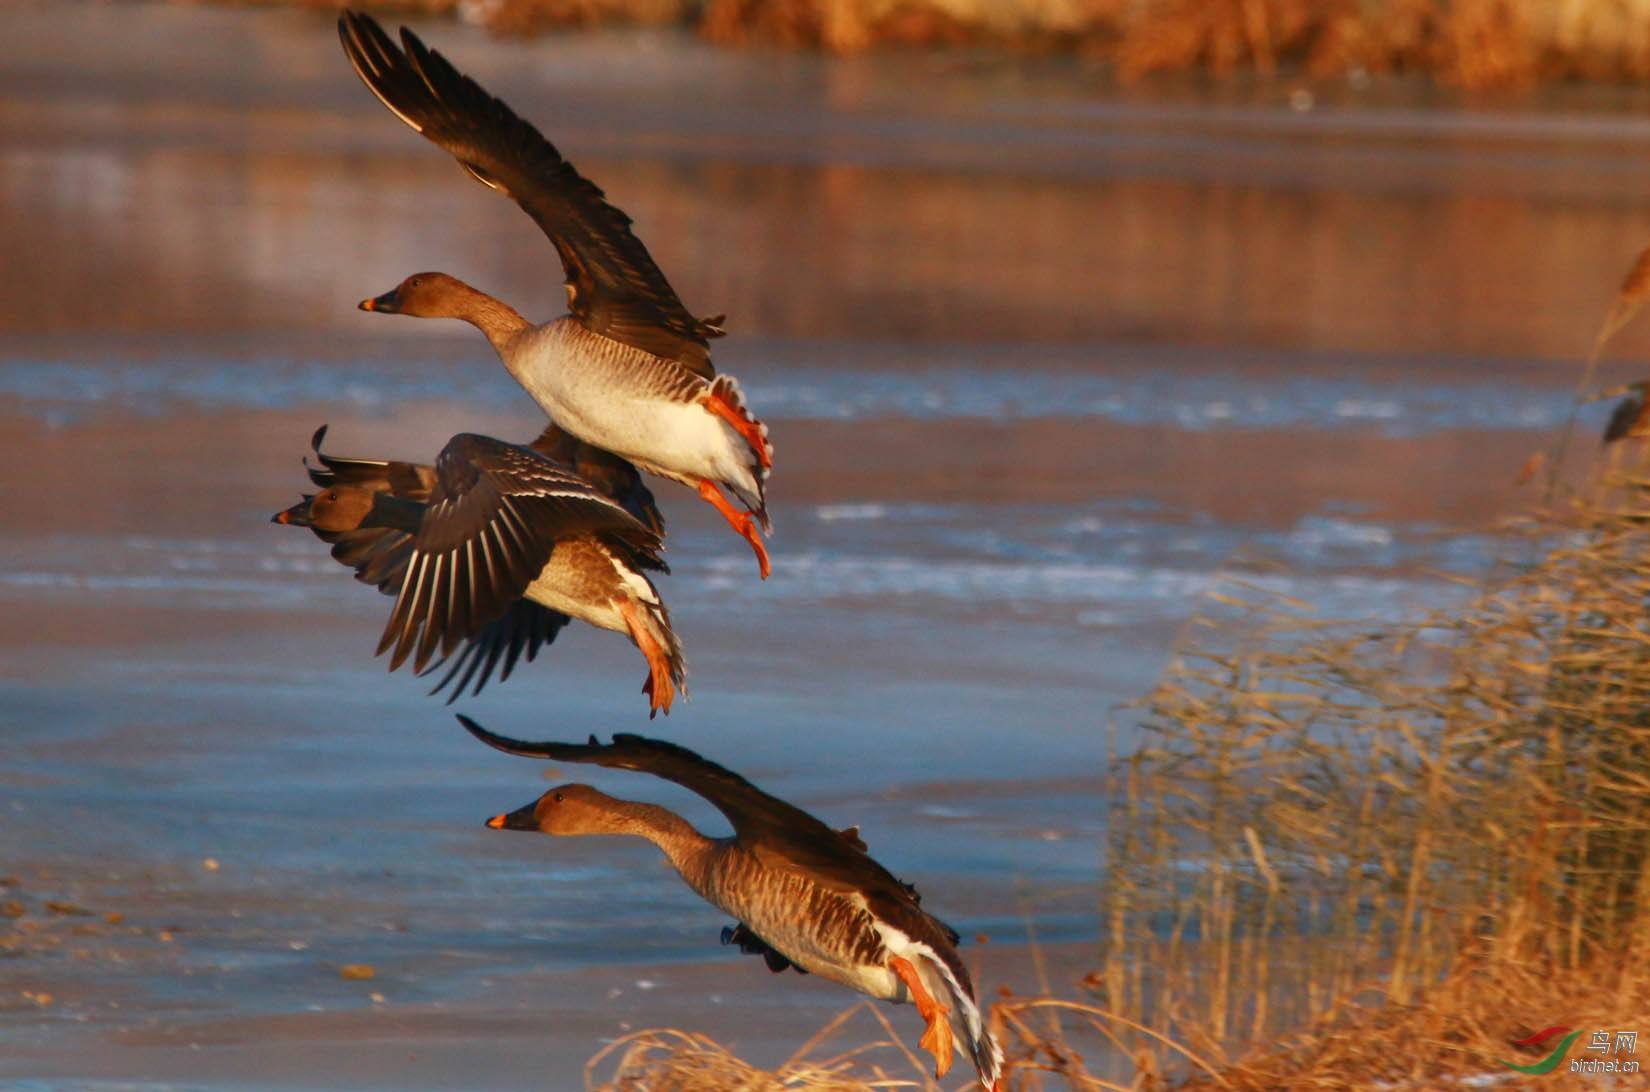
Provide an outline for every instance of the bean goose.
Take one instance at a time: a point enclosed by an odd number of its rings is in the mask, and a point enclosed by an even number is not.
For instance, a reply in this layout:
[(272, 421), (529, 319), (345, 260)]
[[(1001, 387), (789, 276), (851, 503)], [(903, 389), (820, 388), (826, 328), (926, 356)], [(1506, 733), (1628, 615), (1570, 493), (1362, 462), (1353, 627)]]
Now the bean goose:
[[(551, 239), (565, 271), (568, 314), (536, 326), (515, 309), (443, 272), (414, 273), (389, 292), (361, 302), (363, 311), (461, 319), (481, 329), (510, 373), (558, 425), (582, 440), (618, 454), (638, 467), (695, 488), (751, 546), (764, 579), (771, 567), (757, 524), (771, 531), (764, 494), (773, 454), (766, 427), (747, 410), (738, 382), (713, 367), (707, 342), (723, 333), (718, 318), (699, 319), (689, 313), (620, 212), (533, 127), (403, 27), (399, 47), (370, 16), (345, 11), (338, 28), (347, 58), (368, 88), (402, 121), (453, 155), (473, 178), (515, 200)], [(723, 493), (724, 487), (742, 503), (740, 512)]]
[[(644, 686), (652, 712), (668, 711), (684, 676), (683, 658), (665, 606), (646, 572), (666, 570), (658, 554), (662, 519), (635, 471), (605, 452), (586, 452), (552, 426), (531, 448), (471, 434), (458, 434), (444, 447), (433, 467), (393, 461), (340, 458), (321, 452), (324, 427), (311, 440), (320, 464), (309, 475), (320, 491), (272, 517), (277, 522), (310, 527), (361, 580), (397, 597), (377, 652), (390, 651), (392, 672), (411, 657), (415, 671), (424, 672), (435, 656), (458, 656), (434, 690), (452, 687), (452, 701), (474, 680), (478, 693), (502, 658), (504, 679), (522, 654), (530, 660), (573, 618), (628, 635), (643, 653), (650, 671)], [(603, 489), (538, 449), (558, 451), (597, 475)]]
[(761, 791), (742, 777), (678, 745), (628, 734), (615, 734), (612, 743), (531, 743), (496, 735), (462, 714), (458, 719), (479, 740), (506, 753), (640, 771), (680, 784), (705, 798), (726, 816), (733, 829), (732, 837), (707, 838), (677, 814), (660, 806), (614, 798), (584, 784), (566, 784), (549, 790), (531, 804), (488, 820), (489, 827), (562, 835), (613, 834), (640, 836), (655, 844), (694, 892), (741, 923), (723, 937), (748, 951), (771, 952), (796, 967), (889, 1002), (914, 1001), (927, 1026), (919, 1044), (935, 1056), (937, 1078), (947, 1073), (958, 1038), (986, 1087), (996, 1089), (1002, 1066), (1002, 1054), (984, 1024), (967, 969), (957, 952), (957, 933), (922, 908), (916, 888), (899, 881), (868, 855), (856, 831), (835, 831), (808, 813)]

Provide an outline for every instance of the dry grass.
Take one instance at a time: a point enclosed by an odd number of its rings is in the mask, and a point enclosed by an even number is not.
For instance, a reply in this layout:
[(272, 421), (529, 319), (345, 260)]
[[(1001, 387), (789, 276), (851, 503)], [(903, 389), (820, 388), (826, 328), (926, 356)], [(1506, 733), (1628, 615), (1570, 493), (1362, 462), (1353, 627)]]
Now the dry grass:
[(618, 25), (658, 26), (687, 24), (695, 19), (700, 6), (690, 0), (212, 0), (221, 4), (287, 5), (328, 10), (343, 7), (373, 12), (386, 17), (397, 15), (456, 16), (504, 35), (529, 35), (557, 29)]
[[(618, 1039), (594, 1056), (586, 1066), (586, 1087), (600, 1092), (777, 1092), (800, 1089), (812, 1092), (865, 1092), (872, 1089), (933, 1088), (921, 1060), (902, 1042), (882, 1011), (867, 1001), (841, 1012), (798, 1049), (791, 1058), (771, 1071), (753, 1067), (707, 1037), (674, 1029), (648, 1029)], [(883, 1037), (819, 1058), (829, 1042), (842, 1036), (852, 1023), (875, 1025)]]
[[(1548, 1024), (1625, 1029), (1650, 1021), (1650, 484), (1642, 448), (1625, 474), (1606, 463), (1588, 493), (1507, 536), (1505, 569), (1454, 606), (1396, 628), (1322, 622), (1305, 609), (1239, 592), (1218, 597), (1143, 708), (1147, 738), (1120, 775), (1103, 909), (1107, 947), (1093, 987), (1101, 1003), (1221, 1064), (1222, 1081), (1208, 1081), (1142, 1037), (1125, 1038), (1130, 1053), (1198, 1088), (1357, 1087), (1384, 1080), (1424, 1087), (1501, 1069), (1498, 1058), (1529, 1061), (1508, 1044)], [(1599, 346), (1643, 296), (1642, 260), (1628, 276)]]
[[(1501, 1059), (1527, 1064), (1539, 1060), (1553, 1044), (1543, 1049), (1520, 1049), (1510, 1044), (1556, 1022), (1586, 1029), (1638, 1029), (1650, 1014), (1643, 996), (1624, 1008), (1617, 994), (1584, 977), (1558, 981), (1515, 966), (1463, 969), (1412, 1004), (1353, 1010), (1288, 1037), (1223, 1069), (1220, 1083), (1195, 1079), (1183, 1086), (1183, 1092), (1228, 1088), (1238, 1092), (1266, 1092), (1278, 1089), (1366, 1089), (1377, 1086), (1418, 1089), (1474, 1086), (1487, 1075), (1507, 1074)], [(1566, 1073), (1556, 1073), (1543, 1079), (1546, 1087), (1567, 1086)], [(1581, 1087), (1600, 1087), (1597, 1077), (1581, 1077)]]
[[(356, 6), (387, 12), (455, 13), (504, 33), (524, 34), (559, 27), (617, 23), (692, 26), (710, 40), (733, 44), (765, 43), (849, 53), (879, 46), (991, 45), (1031, 51), (1071, 50), (1113, 62), (1124, 80), (1138, 80), (1154, 73), (1193, 70), (1223, 75), (1248, 70), (1268, 76), (1284, 68), (1324, 79), (1355, 72), (1421, 72), (1465, 88), (1521, 86), (1544, 80), (1577, 79), (1635, 81), (1650, 77), (1650, 0), (351, 0)], [(338, 0), (262, 0), (331, 8)]]

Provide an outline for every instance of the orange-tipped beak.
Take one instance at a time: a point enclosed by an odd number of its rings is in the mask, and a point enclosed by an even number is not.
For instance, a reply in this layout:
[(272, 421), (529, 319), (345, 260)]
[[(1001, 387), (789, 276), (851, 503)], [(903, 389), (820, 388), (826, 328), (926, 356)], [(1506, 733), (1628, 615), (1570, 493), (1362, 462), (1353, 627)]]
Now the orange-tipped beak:
[(538, 802), (536, 800), (512, 812), (493, 816), (487, 822), (487, 827), (494, 829), (537, 832), (539, 827), (536, 815), (536, 806)]
[(362, 300), (358, 305), (359, 310), (380, 313), (395, 314), (400, 312), (398, 296), (399, 287), (378, 296)]
[(274, 514), (271, 518), (271, 522), (284, 525), (305, 526), (311, 526), (308, 509), (311, 499), (311, 495), (305, 495), (304, 500), (295, 505)]

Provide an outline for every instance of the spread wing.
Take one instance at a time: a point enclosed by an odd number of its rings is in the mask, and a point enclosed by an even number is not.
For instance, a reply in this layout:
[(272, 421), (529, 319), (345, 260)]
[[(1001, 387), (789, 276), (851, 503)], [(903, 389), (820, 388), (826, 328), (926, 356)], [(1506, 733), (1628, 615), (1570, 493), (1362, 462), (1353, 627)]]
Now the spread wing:
[(572, 469), (606, 495), (620, 503), (629, 513), (662, 538), (665, 533), (664, 519), (651, 491), (644, 483), (637, 468), (623, 457), (578, 439), (552, 422), (528, 446), (554, 461)]
[[(508, 678), (521, 656), (532, 662), (541, 648), (551, 643), (570, 620), (566, 615), (521, 598), (467, 642), (450, 664), (444, 658), (427, 669), (432, 673), (444, 667), (448, 668), (431, 693), (450, 688), (449, 705), (473, 684), (472, 694), (479, 694), (496, 671), (499, 682)], [(312, 448), (319, 465), (306, 467), (312, 482), (323, 490), (346, 484), (389, 494), (405, 501), (410, 512), (425, 506), (436, 483), (435, 467), (407, 462), (340, 457), (321, 450), (328, 426), (322, 425), (312, 437)], [(393, 597), (402, 585), (414, 550), (414, 536), (402, 527), (363, 525), (352, 530), (332, 532), (309, 526), (315, 535), (331, 545), (331, 557), (354, 570), (357, 579)], [(306, 524), (311, 495), (286, 512), (292, 523)]]
[(526, 599), (517, 599), (499, 618), (488, 624), (466, 643), (449, 665), (444, 659), (431, 666), (427, 671), (432, 674), (447, 664), (447, 670), (430, 692), (433, 696), (450, 687), (447, 704), (457, 701), (474, 680), (471, 695), (478, 695), (496, 671), (499, 682), (507, 680), (522, 656), (530, 663), (542, 647), (549, 645), (570, 621), (568, 616)]
[(400, 120), (453, 155), (473, 177), (516, 201), (536, 221), (557, 249), (567, 277), (570, 312), (592, 331), (670, 360), (707, 379), (714, 378), (707, 340), (722, 333), (715, 320), (699, 320), (688, 312), (631, 228), (630, 217), (606, 201), (602, 190), (586, 179), (530, 124), (403, 27), (399, 48), (372, 17), (347, 11), (340, 16), (339, 31), (345, 53), (362, 81)]
[(429, 465), (390, 460), (373, 460), (335, 456), (323, 452), (321, 447), (329, 427), (323, 423), (312, 436), (311, 445), (319, 466), (309, 466), (306, 458), (306, 470), (312, 482), (323, 489), (338, 485), (355, 485), (379, 491), (386, 491), (397, 497), (420, 502), (428, 501), (435, 479), (435, 469)]
[(761, 791), (747, 780), (679, 745), (629, 734), (616, 734), (611, 744), (601, 744), (592, 736), (588, 743), (526, 742), (496, 735), (461, 714), (458, 719), (470, 733), (483, 742), (507, 753), (645, 772), (683, 786), (705, 798), (728, 818), (741, 845), (773, 867), (805, 873), (812, 881), (837, 890), (862, 894), (887, 917), (933, 919), (919, 908), (920, 898), (915, 888), (896, 879), (865, 852), (856, 828), (837, 832), (803, 810)]
[(1611, 415), (1603, 435), (1602, 442), (1608, 444), (1632, 435), (1635, 427), (1644, 413), (1646, 405), (1646, 395), (1633, 394), (1618, 403)]
[(557, 541), (578, 534), (603, 534), (639, 553), (654, 553), (660, 545), (656, 535), (588, 482), (530, 449), (483, 436), (462, 433), (452, 437), (436, 461), (436, 487), (413, 544), (403, 580), (377, 652), (393, 648), (392, 671), (412, 654), (416, 671), (422, 671), (438, 648), (444, 657), (506, 611), (541, 573)]

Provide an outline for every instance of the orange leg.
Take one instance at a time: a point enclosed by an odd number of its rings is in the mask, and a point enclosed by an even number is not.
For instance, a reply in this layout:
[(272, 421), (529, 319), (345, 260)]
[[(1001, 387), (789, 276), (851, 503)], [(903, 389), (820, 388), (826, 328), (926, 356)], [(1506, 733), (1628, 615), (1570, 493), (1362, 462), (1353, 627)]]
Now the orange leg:
[(769, 557), (751, 514), (736, 510), (714, 483), (708, 480), (701, 480), (698, 487), (699, 495), (717, 509), (734, 529), (751, 545), (759, 563), (761, 579), (766, 579), (771, 571)]
[(934, 1055), (936, 1062), (935, 1078), (943, 1078), (950, 1068), (953, 1058), (953, 1037), (948, 1017), (950, 1010), (927, 992), (914, 966), (902, 957), (892, 956), (888, 965), (905, 984), (927, 1026), (918, 1046)]
[(746, 414), (717, 395), (708, 393), (702, 401), (709, 412), (726, 420), (745, 440), (756, 454), (762, 469), (771, 469), (772, 461), (758, 423)]
[(642, 689), (650, 700), (650, 719), (662, 710), (668, 715), (674, 696), (674, 685), (671, 678), (669, 658), (642, 622), (634, 604), (626, 601), (619, 604), (619, 609), (632, 637), (642, 652), (649, 666), (649, 675)]

